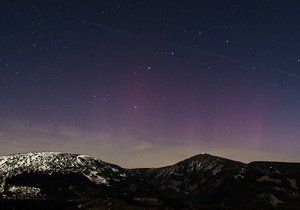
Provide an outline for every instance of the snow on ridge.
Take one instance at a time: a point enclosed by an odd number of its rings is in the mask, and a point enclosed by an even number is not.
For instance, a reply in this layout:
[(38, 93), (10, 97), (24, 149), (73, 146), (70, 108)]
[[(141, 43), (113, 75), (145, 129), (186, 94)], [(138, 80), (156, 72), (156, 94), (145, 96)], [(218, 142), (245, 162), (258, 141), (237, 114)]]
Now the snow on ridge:
[(283, 182), (279, 179), (275, 179), (271, 178), (267, 175), (265, 175), (261, 177), (256, 179), (258, 182), (272, 182), (277, 184), (281, 184), (279, 183)]
[(297, 183), (296, 184), (296, 179), (294, 178), (289, 178), (286, 180), (290, 183), (291, 187), (297, 190), (298, 190)]
[(25, 195), (25, 194), (34, 195), (38, 195), (41, 191), (41, 189), (36, 187), (20, 186), (13, 186), (11, 187), (10, 187), (8, 191), (12, 193), (19, 193)]
[(3, 192), (5, 184), (5, 180), (9, 178), (25, 172), (40, 172), (50, 174), (54, 173), (52, 172), (65, 174), (70, 173), (80, 173), (94, 183), (98, 185), (101, 184), (109, 186), (112, 174), (114, 174), (114, 176), (125, 177), (123, 173), (119, 170), (117, 166), (111, 165), (100, 160), (97, 160), (87, 155), (70, 154), (58, 152), (30, 152), (32, 153), (27, 153), (4, 156), (0, 157), (0, 193)]
[(8, 159), (10, 157), (6, 156), (2, 156), (4, 157), (0, 157), (0, 166), (5, 163)]

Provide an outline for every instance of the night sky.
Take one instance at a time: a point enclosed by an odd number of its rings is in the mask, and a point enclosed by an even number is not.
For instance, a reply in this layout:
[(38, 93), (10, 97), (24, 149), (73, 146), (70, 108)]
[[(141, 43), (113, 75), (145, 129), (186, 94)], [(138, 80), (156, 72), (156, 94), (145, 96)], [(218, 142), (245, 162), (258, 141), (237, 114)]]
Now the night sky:
[(151, 1), (147, 0), (129, 1), (122, 0), (118, 1), (28, 1), (0, 1), (0, 155), (33, 151), (56, 151), (87, 154), (126, 167), (142, 167), (163, 166), (203, 152), (243, 161), (264, 160), (300, 161), (300, 1), (174, 1)]

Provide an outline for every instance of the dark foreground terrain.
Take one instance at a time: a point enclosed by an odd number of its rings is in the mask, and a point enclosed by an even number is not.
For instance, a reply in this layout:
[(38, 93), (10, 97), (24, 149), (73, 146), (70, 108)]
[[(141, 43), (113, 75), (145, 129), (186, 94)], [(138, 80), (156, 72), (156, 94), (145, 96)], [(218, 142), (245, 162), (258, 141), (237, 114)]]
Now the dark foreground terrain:
[(300, 195), (299, 191), (300, 175), (300, 163), (267, 162), (254, 162), (246, 164), (206, 154), (200, 154), (170, 166), (161, 168), (127, 169), (82, 155), (47, 152), (20, 154), (0, 157), (0, 209), (245, 209), (300, 209)]

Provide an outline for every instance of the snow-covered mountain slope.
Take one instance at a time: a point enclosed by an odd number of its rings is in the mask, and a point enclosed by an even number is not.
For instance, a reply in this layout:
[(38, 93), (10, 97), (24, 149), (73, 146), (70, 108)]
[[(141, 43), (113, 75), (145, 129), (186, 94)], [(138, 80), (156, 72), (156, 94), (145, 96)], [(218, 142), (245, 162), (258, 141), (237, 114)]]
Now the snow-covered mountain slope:
[(116, 206), (120, 205), (139, 206), (171, 207), (177, 208), (180, 206), (188, 209), (209, 206), (221, 208), (225, 207), (229, 209), (299, 209), (300, 203), (300, 164), (290, 163), (255, 162), (247, 164), (207, 154), (200, 154), (166, 167), (147, 169), (125, 169), (115, 165), (101, 161), (85, 155), (70, 154), (50, 152), (37, 152), (35, 153), (18, 154), (0, 157), (0, 205), (8, 205), (8, 209), (15, 208), (19, 201), (31, 200), (35, 205), (40, 202), (56, 202), (60, 205), (62, 201), (72, 200), (72, 206), (81, 206), (92, 205), (93, 209), (99, 206), (104, 207), (111, 204), (111, 200), (114, 200)]
[(70, 173), (83, 175), (85, 177), (93, 183), (97, 185), (104, 185), (109, 186), (113, 183), (118, 182), (125, 179), (127, 175), (125, 170), (115, 165), (106, 163), (100, 160), (95, 159), (85, 155), (68, 154), (53, 152), (37, 152), (35, 153), (17, 154), (13, 155), (5, 156), (0, 157), (0, 193), (4, 191), (5, 184), (8, 179), (18, 175), (26, 173), (37, 174), (49, 174), (47, 175), (56, 174), (70, 174)]
[[(153, 169), (143, 170), (144, 178), (148, 183), (153, 185), (162, 193), (168, 194), (171, 193), (178, 197), (185, 197), (200, 193), (203, 189), (206, 190), (206, 195), (210, 191), (217, 188), (224, 180), (229, 178), (233, 178), (241, 174), (245, 170), (246, 164), (207, 154), (200, 154), (179, 162), (173, 165), (165, 167)], [(140, 170), (136, 173), (142, 173)], [(211, 189), (205, 189), (209, 187)]]
[(173, 175), (185, 174), (190, 173), (200, 173), (204, 172), (211, 175), (218, 175), (218, 174), (228, 170), (233, 170), (238, 169), (237, 172), (241, 169), (247, 165), (240, 162), (239, 162), (207, 154), (203, 154), (197, 155), (185, 160), (179, 162), (174, 165), (156, 169), (152, 170), (158, 172), (156, 178), (165, 177), (163, 178)]
[(300, 181), (300, 164), (287, 163), (256, 162), (247, 164), (207, 154), (200, 154), (166, 167), (150, 169), (135, 169), (135, 172), (142, 181), (147, 183), (152, 186), (162, 195), (166, 197), (171, 197), (177, 200), (182, 200), (187, 203), (191, 203), (199, 205), (206, 204), (233, 206), (238, 209), (245, 208), (242, 206), (248, 206), (254, 209), (261, 206), (268, 208), (287, 206), (294, 210), (294, 206), (300, 204), (300, 197), (298, 185)]

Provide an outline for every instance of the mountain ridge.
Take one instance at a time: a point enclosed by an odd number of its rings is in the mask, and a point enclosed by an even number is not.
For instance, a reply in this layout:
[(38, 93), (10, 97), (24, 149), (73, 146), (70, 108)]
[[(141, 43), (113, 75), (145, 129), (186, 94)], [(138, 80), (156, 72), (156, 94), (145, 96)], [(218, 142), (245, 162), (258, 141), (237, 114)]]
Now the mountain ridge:
[(105, 207), (108, 199), (114, 199), (115, 204), (137, 208), (144, 206), (159, 208), (221, 208), (225, 206), (232, 209), (246, 208), (245, 205), (259, 209), (263, 207), (264, 209), (281, 208), (298, 209), (300, 196), (299, 190), (300, 176), (300, 163), (257, 161), (244, 163), (205, 153), (196, 155), (168, 166), (153, 168), (145, 168), (127, 169), (86, 155), (55, 152), (33, 152), (29, 153), (20, 153), (12, 155), (0, 156), (0, 203), (13, 203), (12, 205), (25, 200), (37, 203), (43, 201), (54, 200), (59, 203), (71, 200), (72, 205), (75, 209), (85, 205), (81, 202), (88, 200), (94, 208)]

